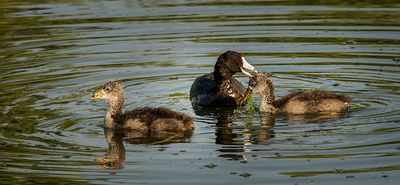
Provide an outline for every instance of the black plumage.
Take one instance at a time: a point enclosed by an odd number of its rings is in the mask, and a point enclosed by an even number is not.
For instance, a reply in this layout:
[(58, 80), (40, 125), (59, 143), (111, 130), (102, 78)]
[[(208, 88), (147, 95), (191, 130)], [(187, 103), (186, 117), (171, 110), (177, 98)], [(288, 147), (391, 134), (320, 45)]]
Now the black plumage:
[(190, 92), (190, 99), (193, 105), (204, 106), (239, 106), (239, 102), (245, 93), (246, 89), (240, 82), (232, 76), (237, 72), (242, 72), (250, 77), (252, 75), (245, 70), (256, 72), (253, 66), (252, 66), (244, 59), (243, 55), (237, 52), (233, 51), (228, 51), (220, 55), (214, 67), (214, 71), (208, 74), (203, 75), (195, 79), (191, 87)]

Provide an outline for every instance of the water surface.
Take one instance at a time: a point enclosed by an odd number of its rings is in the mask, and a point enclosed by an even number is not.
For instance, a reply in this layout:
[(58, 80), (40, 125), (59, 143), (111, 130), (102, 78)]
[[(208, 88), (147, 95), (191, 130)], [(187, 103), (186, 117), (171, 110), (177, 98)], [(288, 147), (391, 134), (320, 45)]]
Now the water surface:
[[(69, 184), (305, 184), (400, 184), (400, 154), (400, 22), (400, 3), (394, 0), (353, 2), (337, 0), (328, 2), (283, 0), (271, 1), (130, 1), (126, 0), (106, 1), (77, 0), (73, 1), (58, 0), (53, 2), (38, 0), (29, 2), (8, 0), (0, 3), (0, 184), (55, 184), (65, 182)], [(197, 76), (211, 71), (218, 55), (227, 50), (234, 50), (244, 53), (248, 61), (260, 71), (272, 72), (278, 97), (299, 89), (322, 88), (349, 95), (354, 101), (350, 114), (310, 116), (271, 116), (252, 111), (241, 110), (233, 112), (225, 109), (209, 110), (193, 110), (188, 97), (190, 85)], [(194, 116), (196, 128), (191, 136), (134, 139), (132, 135), (104, 132), (101, 126), (106, 108), (104, 103), (90, 101), (91, 94), (97, 87), (110, 80), (118, 80), (124, 86), (127, 110), (142, 106), (162, 106)], [(107, 153), (119, 159), (121, 163), (103, 166), (97, 160)], [(236, 78), (246, 84), (247, 78), (237, 73)], [(252, 100), (257, 107), (259, 99), (256, 95)]]

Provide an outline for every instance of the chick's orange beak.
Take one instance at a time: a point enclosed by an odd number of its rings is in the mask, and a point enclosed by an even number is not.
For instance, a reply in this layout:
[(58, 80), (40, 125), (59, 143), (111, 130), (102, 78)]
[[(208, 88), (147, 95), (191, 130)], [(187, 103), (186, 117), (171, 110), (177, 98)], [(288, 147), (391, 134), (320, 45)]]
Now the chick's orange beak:
[(100, 99), (103, 97), (103, 92), (100, 90), (96, 92), (91, 98), (91, 100), (95, 100)]

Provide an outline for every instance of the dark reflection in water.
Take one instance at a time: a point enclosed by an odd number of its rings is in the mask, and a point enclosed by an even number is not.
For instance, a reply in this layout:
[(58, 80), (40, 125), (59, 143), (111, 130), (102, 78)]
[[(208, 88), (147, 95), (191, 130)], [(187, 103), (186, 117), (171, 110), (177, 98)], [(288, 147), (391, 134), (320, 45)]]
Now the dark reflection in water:
[(274, 137), (275, 132), (274, 134), (273, 128), (275, 125), (275, 117), (276, 115), (269, 113), (260, 113), (260, 121), (259, 128), (254, 128), (251, 130), (254, 132), (250, 135), (252, 136), (250, 140), (252, 144), (260, 144), (264, 145), (268, 144), (268, 140)]
[(227, 107), (216, 108), (212, 107), (207, 107), (193, 106), (196, 115), (201, 116), (205, 116), (216, 120), (216, 123), (211, 123), (216, 125), (216, 129), (215, 134), (216, 136), (215, 143), (218, 144), (232, 145), (237, 144), (236, 140), (240, 135), (236, 133), (234, 133), (233, 128), (232, 122), (237, 116), (237, 110), (233, 108)]
[[(232, 143), (216, 143), (218, 144), (227, 145), (217, 150), (222, 153), (224, 153), (218, 156), (230, 160), (235, 160), (246, 161), (248, 157), (245, 155), (241, 155), (240, 153), (247, 152), (247, 145), (253, 144), (260, 145), (269, 145), (268, 141), (276, 136), (273, 129), (275, 122), (275, 117), (276, 115), (268, 113), (260, 113), (260, 123), (254, 123), (250, 125), (252, 126), (247, 126), (240, 131), (241, 133), (236, 133), (237, 138), (234, 138), (235, 142), (235, 145), (232, 145)], [(226, 133), (216, 131), (216, 141), (219, 137), (226, 138)], [(238, 142), (240, 135), (241, 143)], [(221, 129), (220, 127), (216, 129)], [(231, 135), (233, 133), (228, 133)], [(232, 124), (229, 125), (232, 127)], [(230, 130), (233, 131), (233, 129)]]
[(290, 121), (298, 121), (304, 123), (315, 123), (322, 124), (326, 123), (330, 121), (334, 121), (336, 119), (343, 118), (347, 118), (351, 117), (351, 112), (346, 112), (342, 113), (331, 113), (313, 114), (307, 114), (301, 115), (303, 114), (295, 115), (282, 115)]
[(163, 145), (174, 143), (180, 143), (189, 142), (193, 132), (192, 130), (183, 132), (173, 133), (169, 132), (161, 133), (142, 133), (138, 131), (130, 130), (119, 130), (104, 128), (104, 133), (108, 146), (108, 152), (102, 157), (96, 158), (96, 161), (102, 163), (98, 168), (109, 169), (120, 169), (124, 168), (124, 162), (126, 153), (125, 151), (124, 142), (126, 142), (133, 145), (138, 144)]
[[(273, 127), (275, 123), (275, 115), (267, 113), (260, 113), (260, 124), (254, 123), (243, 128), (237, 129), (233, 123), (235, 118), (236, 119), (242, 114), (250, 114), (254, 112), (247, 113), (243, 110), (226, 107), (221, 108), (203, 107), (194, 107), (196, 115), (210, 118), (216, 120), (216, 122), (210, 124), (215, 124), (215, 143), (223, 145), (242, 145), (247, 142), (250, 142), (254, 144), (266, 144), (266, 141), (272, 137), (273, 137)], [(251, 136), (248, 141), (243, 141), (243, 134), (249, 135)], [(244, 134), (242, 129), (246, 130)]]
[(134, 132), (136, 131), (126, 131), (124, 132), (125, 138), (124, 140), (131, 144), (162, 144), (181, 143), (190, 142), (190, 137), (191, 137), (193, 133), (192, 129), (184, 132), (175, 132), (177, 133), (169, 132), (165, 132), (145, 134)]
[[(209, 123), (215, 126), (215, 143), (222, 145), (243, 145), (247, 143), (256, 144), (267, 145), (269, 139), (275, 137), (274, 128), (277, 117), (278, 118), (294, 123), (307, 124), (322, 124), (342, 118), (349, 118), (352, 112), (340, 113), (307, 114), (283, 114), (285, 113), (276, 114), (260, 112), (255, 114), (255, 111), (246, 111), (243, 109), (236, 109), (225, 107), (217, 108), (196, 106), (194, 109), (196, 115), (209, 118), (217, 121)], [(234, 125), (234, 120), (241, 116), (248, 114), (257, 116), (244, 122), (251, 122), (251, 124), (242, 126)], [(252, 120), (257, 117), (258, 116), (259, 123), (252, 123)], [(245, 135), (249, 136), (247, 139)], [(239, 151), (244, 151), (240, 149)]]
[(112, 169), (119, 169), (124, 168), (125, 152), (125, 148), (123, 142), (124, 134), (125, 136), (124, 132), (118, 132), (120, 131), (105, 128), (104, 131), (105, 136), (108, 146), (108, 152), (102, 157), (96, 158), (96, 161), (102, 163), (102, 165), (98, 167), (101, 167), (99, 168)]

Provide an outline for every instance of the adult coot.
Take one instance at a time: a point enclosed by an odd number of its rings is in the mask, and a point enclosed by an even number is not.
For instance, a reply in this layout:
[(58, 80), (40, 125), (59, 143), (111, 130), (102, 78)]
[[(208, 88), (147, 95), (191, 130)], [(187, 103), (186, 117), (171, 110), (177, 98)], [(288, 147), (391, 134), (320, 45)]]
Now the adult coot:
[(227, 51), (218, 57), (218, 59), (214, 67), (214, 72), (200, 76), (201, 77), (196, 78), (191, 87), (190, 92), (190, 99), (193, 105), (198, 106), (207, 106), (211, 107), (226, 106), (240, 106), (240, 102), (244, 102), (240, 99), (242, 99), (246, 89), (239, 81), (232, 77), (236, 72), (241, 72), (250, 77), (253, 75), (249, 73), (257, 72), (253, 66), (246, 61), (243, 55), (237, 52), (233, 51)]

